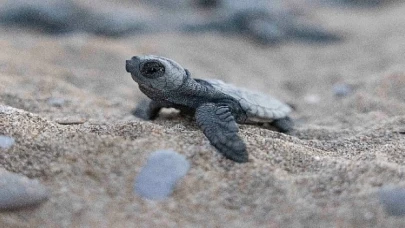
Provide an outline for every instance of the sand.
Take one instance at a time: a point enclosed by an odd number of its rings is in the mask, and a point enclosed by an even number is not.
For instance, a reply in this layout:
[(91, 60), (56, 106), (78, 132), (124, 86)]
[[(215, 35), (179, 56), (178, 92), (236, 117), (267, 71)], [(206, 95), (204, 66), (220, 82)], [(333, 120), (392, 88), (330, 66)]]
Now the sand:
[[(174, 33), (146, 34), (117, 39), (108, 39), (85, 34), (73, 34), (66, 36), (51, 36), (20, 29), (0, 28), (0, 134), (11, 136), (15, 139), (15, 145), (1, 154), (0, 166), (10, 171), (39, 179), (51, 192), (50, 199), (39, 207), (0, 213), (0, 227), (262, 227), (404, 227), (405, 219), (387, 215), (378, 198), (379, 189), (389, 186), (405, 187), (404, 175), (405, 171), (405, 4), (396, 3), (379, 9), (359, 9), (317, 8), (314, 15), (328, 28), (343, 33), (346, 40), (335, 44), (323, 45), (292, 42), (276, 47), (261, 46), (241, 37), (216, 34), (183, 35)], [(240, 125), (240, 134), (247, 145), (251, 160), (245, 164), (238, 164), (224, 158), (212, 147), (194, 122), (180, 116), (171, 110), (166, 110), (153, 122), (142, 121), (131, 115), (130, 111), (144, 97), (125, 70), (125, 61), (132, 55), (155, 54), (172, 58), (190, 70), (194, 77), (221, 79), (234, 84), (270, 94), (294, 105), (296, 109), (292, 116), (296, 121), (296, 128), (289, 136), (254, 126)], [(158, 149), (172, 149), (185, 156), (191, 163), (190, 171), (176, 187), (171, 197), (163, 201), (147, 201), (133, 193), (134, 180), (150, 154)], [(353, 88), (352, 93), (340, 98), (333, 95), (333, 86), (337, 83), (345, 83)]]

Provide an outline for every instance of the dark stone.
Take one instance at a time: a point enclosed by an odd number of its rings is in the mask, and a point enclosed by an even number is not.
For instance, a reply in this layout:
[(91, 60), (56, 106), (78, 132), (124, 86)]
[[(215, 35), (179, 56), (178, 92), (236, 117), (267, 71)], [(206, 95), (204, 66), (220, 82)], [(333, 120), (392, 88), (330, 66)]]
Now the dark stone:
[(135, 179), (134, 190), (137, 194), (144, 198), (155, 200), (162, 200), (166, 198), (171, 195), (177, 182), (188, 172), (190, 165), (184, 156), (177, 153), (171, 150), (160, 150), (152, 153), (148, 159), (146, 164)]
[(393, 216), (404, 216), (405, 214), (405, 188), (383, 188), (385, 189), (381, 189), (379, 193), (379, 197), (380, 201), (383, 205), (387, 214)]
[(48, 199), (49, 195), (48, 190), (37, 180), (28, 179), (28, 178), (22, 175), (16, 174), (0, 168), (0, 210), (11, 210), (20, 209), (37, 205), (43, 202)]

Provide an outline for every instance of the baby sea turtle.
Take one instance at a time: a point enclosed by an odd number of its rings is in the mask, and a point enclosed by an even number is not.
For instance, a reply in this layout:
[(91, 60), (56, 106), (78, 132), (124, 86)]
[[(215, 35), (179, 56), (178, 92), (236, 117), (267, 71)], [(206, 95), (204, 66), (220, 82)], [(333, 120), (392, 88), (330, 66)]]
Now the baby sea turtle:
[(117, 7), (112, 12), (96, 11), (92, 10), (79, 3), (79, 1), (69, 0), (54, 0), (50, 1), (36, 0), (12, 0), (0, 5), (0, 23), (9, 26), (19, 26), (37, 30), (41, 32), (52, 34), (62, 34), (77, 31), (83, 31), (102, 36), (114, 37), (118, 37), (130, 34), (135, 34), (144, 31), (146, 27), (144, 21), (137, 17), (133, 10), (125, 9)]
[(293, 121), (287, 116), (291, 111), (291, 107), (272, 97), (236, 87), (218, 80), (199, 79), (191, 78), (189, 71), (170, 59), (162, 57), (148, 55), (150, 56), (135, 56), (130, 60), (126, 60), (126, 71), (131, 73), (133, 80), (137, 82), (141, 91), (152, 100), (141, 102), (135, 110), (134, 114), (139, 117), (148, 120), (152, 120), (156, 118), (161, 108), (174, 108), (179, 109), (182, 113), (195, 116), (196, 121), (199, 126), (212, 145), (221, 153), (226, 157), (237, 162), (248, 162), (248, 154), (244, 143), (238, 135), (238, 128), (237, 123), (252, 124), (260, 124), (269, 123), (281, 132), (287, 132), (292, 129)]
[(285, 41), (296, 40), (307, 42), (330, 43), (339, 41), (343, 39), (340, 35), (331, 32), (319, 25), (301, 10), (294, 9), (287, 6), (284, 1), (270, 0), (252, 0), (248, 1), (244, 0), (217, 0), (216, 7), (211, 10), (208, 18), (201, 23), (195, 23), (187, 24), (182, 27), (183, 31), (188, 32), (201, 32), (218, 31), (227, 34), (235, 34), (245, 36), (262, 44), (269, 45), (275, 45)]

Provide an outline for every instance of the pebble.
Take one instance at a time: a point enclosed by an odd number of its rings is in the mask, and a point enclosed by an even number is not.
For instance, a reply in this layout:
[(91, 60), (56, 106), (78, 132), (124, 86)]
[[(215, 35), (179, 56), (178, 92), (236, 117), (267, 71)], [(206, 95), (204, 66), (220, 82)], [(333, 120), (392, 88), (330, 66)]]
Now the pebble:
[(37, 180), (30, 179), (25, 176), (18, 174), (12, 173), (4, 169), (0, 168), (0, 210), (12, 210), (19, 209), (32, 206), (37, 205), (43, 202), (48, 199), (49, 193), (47, 189)]
[(14, 138), (8, 136), (2, 135), (0, 135), (0, 149), (6, 149), (4, 150), (8, 149), (15, 144), (15, 142)]
[(320, 102), (321, 101), (321, 97), (317, 94), (309, 94), (304, 97), (304, 101), (309, 104), (316, 104)]
[(174, 151), (170, 150), (160, 150), (151, 154), (147, 161), (146, 165), (142, 168), (140, 172), (135, 179), (134, 188), (134, 192), (141, 196), (141, 197), (153, 200), (162, 200), (166, 198), (171, 195), (177, 182), (186, 175), (190, 167), (189, 161), (182, 155)]
[(48, 104), (55, 107), (62, 107), (65, 103), (65, 99), (61, 98), (57, 98), (53, 97), (51, 99), (50, 97), (47, 101)]
[(384, 188), (380, 190), (379, 195), (379, 199), (380, 201), (383, 205), (387, 214), (393, 216), (404, 216), (405, 214), (405, 188)]
[(8, 115), (13, 113), (17, 111), (18, 110), (14, 108), (9, 106), (1, 105), (0, 106), (0, 114), (3, 114)]
[(350, 85), (343, 83), (338, 83), (333, 86), (333, 92), (336, 97), (344, 97), (350, 95), (352, 93), (352, 89)]

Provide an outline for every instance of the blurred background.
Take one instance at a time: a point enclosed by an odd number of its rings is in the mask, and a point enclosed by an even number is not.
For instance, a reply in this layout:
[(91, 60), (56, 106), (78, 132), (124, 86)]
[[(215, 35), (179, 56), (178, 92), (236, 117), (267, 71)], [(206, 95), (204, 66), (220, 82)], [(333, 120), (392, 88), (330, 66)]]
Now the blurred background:
[[(386, 0), (264, 0), (242, 1), (220, 0), (119, 0), (115, 1), (93, 0), (80, 1), (68, 0), (0, 0), (0, 12), (1, 70), (10, 80), (1, 89), (9, 91), (2, 97), (6, 104), (24, 108), (34, 112), (41, 112), (41, 107), (34, 107), (33, 103), (61, 99), (72, 105), (81, 99), (76, 91), (83, 91), (121, 108), (122, 112), (112, 109), (102, 114), (95, 109), (93, 113), (81, 109), (82, 105), (76, 104), (78, 115), (90, 117), (122, 116), (143, 97), (124, 69), (125, 60), (134, 55), (150, 54), (161, 55), (171, 58), (190, 70), (193, 77), (202, 78), (216, 78), (254, 90), (271, 94), (300, 108), (309, 105), (314, 109), (303, 109), (297, 114), (300, 119), (313, 120), (335, 110), (327, 108), (330, 104), (350, 95), (359, 88), (366, 88), (373, 79), (380, 80), (382, 71), (388, 74), (402, 72), (404, 61), (405, 7), (402, 1)], [(65, 105), (57, 109), (60, 114), (73, 111)], [(20, 75), (20, 81), (15, 81), (15, 75)], [(52, 119), (57, 114), (50, 110)]]

